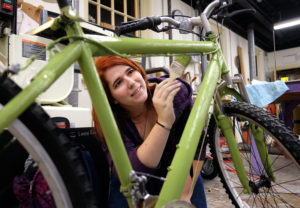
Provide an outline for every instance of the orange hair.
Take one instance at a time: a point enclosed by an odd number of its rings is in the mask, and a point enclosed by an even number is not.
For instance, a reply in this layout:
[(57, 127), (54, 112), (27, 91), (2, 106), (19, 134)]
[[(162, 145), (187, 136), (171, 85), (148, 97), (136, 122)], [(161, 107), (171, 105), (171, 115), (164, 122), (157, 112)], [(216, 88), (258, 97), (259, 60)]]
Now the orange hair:
[[(113, 102), (113, 98), (109, 89), (108, 82), (105, 80), (104, 75), (107, 69), (117, 65), (124, 65), (129, 66), (140, 73), (145, 81), (148, 93), (148, 95), (150, 95), (150, 90), (148, 81), (144, 69), (138, 64), (130, 59), (126, 58), (122, 58), (118, 56), (103, 56), (95, 59), (95, 63), (97, 71), (102, 83), (112, 110), (116, 119), (119, 117), (117, 116), (122, 116), (126, 115), (126, 111), (118, 104), (114, 104)], [(103, 141), (104, 137), (102, 132), (101, 127), (96, 115), (94, 107), (92, 109), (92, 117), (94, 122), (94, 126), (97, 136)], [(147, 103), (151, 102), (151, 96), (149, 96), (148, 97)]]

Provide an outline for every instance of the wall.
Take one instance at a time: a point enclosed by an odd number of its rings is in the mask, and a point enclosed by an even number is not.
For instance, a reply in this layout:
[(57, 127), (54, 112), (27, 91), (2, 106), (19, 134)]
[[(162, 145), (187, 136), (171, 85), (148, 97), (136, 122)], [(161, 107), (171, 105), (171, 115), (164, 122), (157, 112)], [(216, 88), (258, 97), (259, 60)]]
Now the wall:
[[(235, 62), (238, 55), (238, 46), (242, 48), (242, 56), (244, 65), (244, 69), (246, 80), (245, 80), (248, 85), (250, 82), (250, 72), (249, 57), (249, 53), (248, 40), (240, 36), (228, 29), (224, 27), (222, 28), (221, 41), (221, 42), (223, 50), (223, 53), (227, 61), (228, 67), (231, 71), (231, 75), (233, 75), (237, 73), (239, 73), (238, 68)], [(265, 63), (265, 58), (266, 56), (263, 50), (258, 47), (255, 47), (255, 53), (257, 61), (257, 75), (256, 79), (263, 81), (266, 80), (266, 72), (268, 71), (267, 67)]]
[[(245, 80), (247, 84), (250, 84), (250, 74), (249, 53), (248, 40), (242, 37), (228, 29), (224, 27), (223, 31), (225, 37), (221, 37), (222, 44), (224, 49), (223, 52), (228, 64), (228, 66), (231, 70), (232, 75), (238, 73), (238, 69), (235, 63), (235, 59), (238, 54), (238, 46), (242, 48), (242, 56), (244, 64), (244, 68), (246, 80)], [(256, 46), (255, 47), (255, 54), (257, 63), (256, 76), (258, 77), (254, 78), (258, 80), (264, 81), (267, 79), (268, 69), (266, 63), (266, 55), (264, 51), (260, 48)]]
[[(287, 69), (300, 68), (300, 47), (296, 47), (290, 49), (282, 50), (274, 52), (271, 52), (267, 53), (268, 60), (268, 64), (269, 72), (272, 73), (274, 72), (275, 66), (276, 65), (276, 67), (277, 71)], [(276, 59), (273, 58), (276, 57)], [(276, 64), (275, 63), (276, 60)]]
[[(41, 5), (42, 6), (47, 10), (52, 12), (59, 13), (60, 13), (60, 11), (57, 3), (49, 3), (45, 1), (41, 0), (23, 0), (24, 2), (29, 3), (37, 7)], [(86, 20), (88, 19), (88, 14), (87, 16), (88, 11), (87, 0), (78, 0), (79, 14), (80, 17)]]
[(57, 13), (59, 13), (59, 11), (60, 11), (57, 3), (50, 3), (40, 0), (22, 0), (25, 2), (33, 5), (37, 7), (41, 5), (42, 6), (49, 11)]

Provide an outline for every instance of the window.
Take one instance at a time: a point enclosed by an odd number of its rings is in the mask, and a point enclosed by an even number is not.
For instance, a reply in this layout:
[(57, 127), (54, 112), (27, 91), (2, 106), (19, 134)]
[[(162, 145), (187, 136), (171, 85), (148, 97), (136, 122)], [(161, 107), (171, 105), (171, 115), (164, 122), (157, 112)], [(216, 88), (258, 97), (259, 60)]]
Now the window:
[(126, 22), (134, 20), (138, 18), (137, 12), (138, 10), (138, 0), (89, 0), (88, 2), (89, 16), (89, 22), (91, 22), (102, 26), (107, 28), (114, 29), (115, 26), (121, 24), (121, 22)]

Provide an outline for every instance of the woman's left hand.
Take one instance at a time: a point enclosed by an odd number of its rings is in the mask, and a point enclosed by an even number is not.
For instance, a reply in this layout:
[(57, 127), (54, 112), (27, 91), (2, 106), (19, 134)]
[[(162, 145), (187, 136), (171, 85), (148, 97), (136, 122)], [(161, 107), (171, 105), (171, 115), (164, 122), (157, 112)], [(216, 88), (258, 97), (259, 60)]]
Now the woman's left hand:
[(173, 107), (173, 101), (175, 96), (178, 92), (180, 89), (181, 83), (175, 80), (173, 81), (166, 79), (156, 86), (152, 100), (153, 102), (154, 107), (157, 113), (158, 121), (162, 123), (168, 127), (172, 126), (175, 120), (175, 115)]

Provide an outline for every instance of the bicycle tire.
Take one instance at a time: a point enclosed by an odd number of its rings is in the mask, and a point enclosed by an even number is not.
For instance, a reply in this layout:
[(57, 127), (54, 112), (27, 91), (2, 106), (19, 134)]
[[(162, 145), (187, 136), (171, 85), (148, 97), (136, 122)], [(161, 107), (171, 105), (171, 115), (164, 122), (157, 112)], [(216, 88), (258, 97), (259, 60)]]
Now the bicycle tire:
[[(216, 125), (214, 118), (211, 118), (208, 129), (208, 133), (210, 141), (212, 155), (222, 183), (230, 199), (235, 207), (299, 207), (300, 193), (299, 189), (300, 181), (300, 141), (296, 135), (280, 121), (266, 111), (251, 104), (239, 102), (224, 103), (224, 113), (231, 118), (232, 123), (234, 123), (235, 135), (238, 140), (239, 149), (248, 178), (249, 183), (251, 190), (251, 194), (244, 194), (242, 191), (242, 186), (235, 172), (235, 170), (229, 155), (222, 154), (226, 149), (219, 144), (222, 143), (221, 130)], [(251, 128), (245, 128), (246, 121), (263, 129), (264, 133), (265, 142), (274, 172), (276, 178), (275, 182), (271, 181), (266, 172), (256, 161), (258, 160), (253, 150), (250, 134)], [(241, 131), (244, 124), (244, 138)]]
[[(41, 107), (34, 103), (17, 119), (8, 127), (6, 131), (9, 131), (32, 157), (38, 165), (43, 175), (47, 182), (54, 200), (56, 207), (74, 207), (78, 208), (93, 207), (97, 207), (96, 202), (83, 165), (79, 157), (72, 146), (69, 140), (55, 125), (47, 114)], [(0, 109), (22, 89), (11, 80), (7, 78), (1, 81), (0, 86), (1, 91), (0, 96)], [(0, 180), (13, 179), (15, 175), (11, 175), (6, 178), (2, 178)], [(9, 141), (6, 145), (15, 143), (16, 142)], [(7, 184), (12, 184), (12, 182), (8, 182)]]

